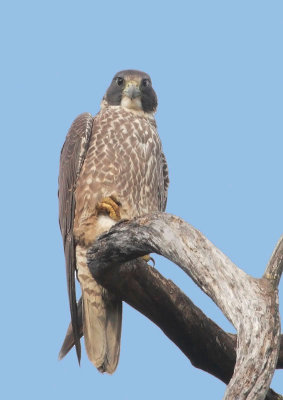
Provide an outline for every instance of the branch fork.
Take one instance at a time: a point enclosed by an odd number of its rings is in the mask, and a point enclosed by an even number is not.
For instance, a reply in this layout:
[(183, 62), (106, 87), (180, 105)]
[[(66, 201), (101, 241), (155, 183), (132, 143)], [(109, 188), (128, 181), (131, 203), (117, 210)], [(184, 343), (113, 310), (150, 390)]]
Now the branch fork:
[(277, 287), (282, 271), (283, 264), (282, 237), (272, 256), (269, 264), (262, 279), (256, 279), (250, 276), (233, 264), (228, 258), (197, 230), (179, 218), (165, 213), (154, 213), (129, 221), (120, 223), (113, 227), (110, 232), (100, 237), (94, 244), (89, 252), (89, 267), (96, 280), (108, 268), (113, 268), (113, 266), (152, 252), (157, 253), (169, 259), (185, 271), (206, 294), (210, 296), (236, 328), (238, 333), (236, 363), (233, 376), (228, 385), (223, 399), (264, 399), (268, 390), (276, 366), (280, 345), (280, 324)]
[[(278, 299), (278, 287), (283, 267), (283, 237), (281, 237), (272, 255), (263, 277), (259, 279), (253, 278), (240, 269), (196, 229), (178, 217), (165, 213), (157, 212), (130, 220), (119, 222), (95, 241), (88, 253), (88, 264), (92, 274), (96, 280), (149, 318), (162, 329), (167, 336), (185, 353), (194, 365), (207, 371), (228, 384), (224, 397), (225, 400), (245, 399), (252, 400), (283, 398), (269, 388), (275, 367), (283, 368), (283, 349), (277, 364), (281, 341)], [(219, 307), (236, 328), (238, 335), (227, 334), (196, 307), (171, 281), (167, 280), (153, 268), (148, 266), (140, 257), (150, 253), (157, 253), (167, 258), (184, 270), (194, 281)], [(73, 346), (72, 330), (70, 326), (62, 348), (63, 356)], [(82, 305), (78, 302), (80, 317)], [(82, 336), (82, 326), (80, 332)]]

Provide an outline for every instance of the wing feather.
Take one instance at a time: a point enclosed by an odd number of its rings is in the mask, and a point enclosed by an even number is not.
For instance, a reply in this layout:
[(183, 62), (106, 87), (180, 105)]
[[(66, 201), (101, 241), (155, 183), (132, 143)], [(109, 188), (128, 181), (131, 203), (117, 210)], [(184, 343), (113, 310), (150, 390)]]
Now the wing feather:
[(73, 235), (73, 227), (75, 212), (75, 199), (74, 192), (76, 187), (76, 183), (86, 156), (92, 131), (93, 117), (88, 113), (83, 113), (75, 119), (70, 128), (61, 152), (59, 175), (59, 188), (58, 192), (59, 202), (59, 221), (61, 232), (63, 238), (66, 267), (67, 283), (71, 317), (71, 321), (78, 360), (80, 361), (81, 354), (80, 337), (76, 297), (75, 284), (76, 258), (75, 251), (75, 243)]
[(160, 209), (161, 211), (165, 211), (167, 203), (168, 192), (169, 182), (169, 174), (167, 162), (165, 156), (163, 152), (161, 152), (162, 173), (163, 175), (163, 192), (161, 197), (162, 199), (161, 203), (161, 207)]

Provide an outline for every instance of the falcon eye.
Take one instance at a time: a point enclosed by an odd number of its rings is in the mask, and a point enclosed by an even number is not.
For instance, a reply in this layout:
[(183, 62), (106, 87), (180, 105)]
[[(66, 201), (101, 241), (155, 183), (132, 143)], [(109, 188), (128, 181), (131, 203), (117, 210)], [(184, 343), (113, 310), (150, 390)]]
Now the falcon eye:
[(150, 80), (148, 79), (143, 79), (142, 81), (142, 85), (143, 87), (147, 87), (150, 86)]
[(118, 86), (120, 86), (124, 83), (124, 79), (121, 77), (116, 77), (115, 80)]

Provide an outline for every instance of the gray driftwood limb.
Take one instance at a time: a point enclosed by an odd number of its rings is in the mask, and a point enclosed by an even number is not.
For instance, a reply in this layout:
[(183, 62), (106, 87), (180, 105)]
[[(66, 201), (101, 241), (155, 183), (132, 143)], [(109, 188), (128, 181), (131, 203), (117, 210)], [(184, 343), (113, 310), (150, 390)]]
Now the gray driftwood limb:
[[(237, 329), (238, 334), (236, 363), (233, 376), (228, 385), (224, 399), (264, 399), (267, 393), (277, 361), (280, 343), (280, 327), (278, 305), (278, 293), (277, 288), (282, 270), (282, 252), (280, 242), (262, 279), (254, 279), (238, 268), (222, 253), (197, 230), (177, 217), (163, 213), (154, 213), (128, 222), (122, 222), (113, 227), (108, 233), (100, 237), (94, 244), (89, 253), (89, 266), (94, 277), (99, 280), (102, 276), (106, 276), (118, 265), (124, 262), (152, 252), (160, 254), (171, 260), (185, 271), (196, 283), (201, 289), (211, 297)], [(129, 286), (128, 290), (135, 290)]]
[[(114, 294), (142, 313), (160, 328), (179, 348), (187, 357), (195, 367), (203, 370), (215, 376), (227, 385), (232, 377), (236, 359), (236, 335), (225, 332), (202, 312), (172, 281), (165, 278), (154, 268), (149, 266), (141, 258), (119, 265), (114, 265), (104, 274), (99, 275), (99, 282)], [(74, 345), (71, 325), (70, 324), (59, 357), (63, 358)], [(277, 368), (283, 369), (283, 337), (281, 334), (281, 345)], [(282, 398), (269, 388), (266, 400), (278, 400)], [(78, 304), (78, 314), (80, 326), (80, 336), (82, 336), (82, 313), (81, 298)]]

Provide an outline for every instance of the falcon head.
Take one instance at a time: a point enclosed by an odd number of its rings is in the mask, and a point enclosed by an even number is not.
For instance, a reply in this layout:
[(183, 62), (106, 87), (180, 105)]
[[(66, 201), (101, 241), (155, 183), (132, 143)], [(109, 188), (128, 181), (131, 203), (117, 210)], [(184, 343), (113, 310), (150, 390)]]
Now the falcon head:
[(150, 76), (143, 72), (136, 70), (125, 70), (117, 73), (114, 77), (103, 99), (111, 106), (121, 106), (127, 109), (146, 112), (144, 113), (152, 113), (156, 111), (157, 105), (157, 97), (152, 85)]

